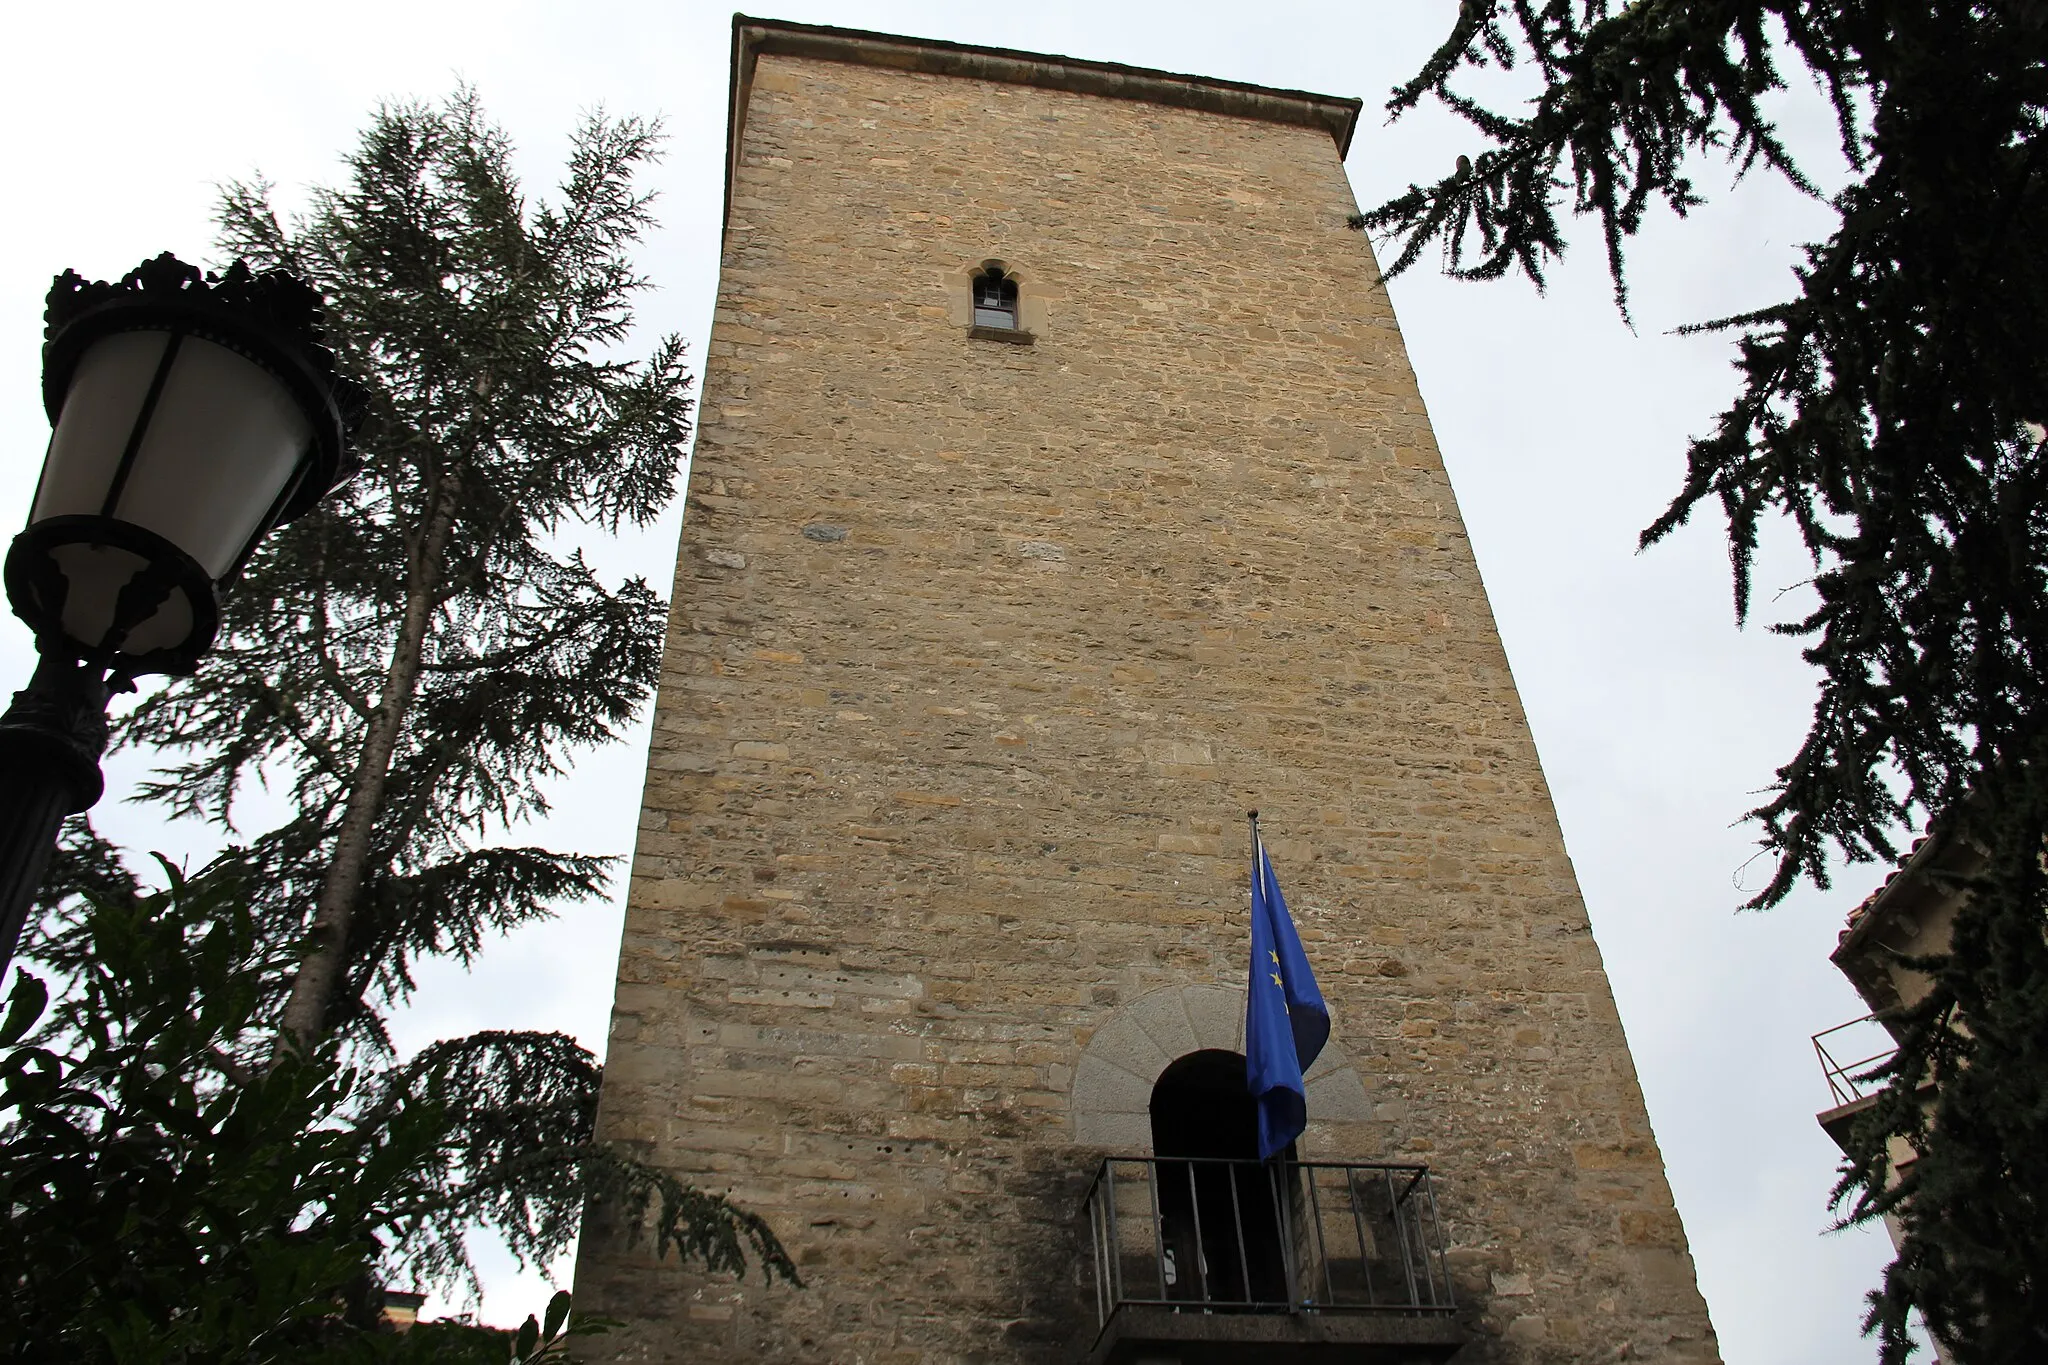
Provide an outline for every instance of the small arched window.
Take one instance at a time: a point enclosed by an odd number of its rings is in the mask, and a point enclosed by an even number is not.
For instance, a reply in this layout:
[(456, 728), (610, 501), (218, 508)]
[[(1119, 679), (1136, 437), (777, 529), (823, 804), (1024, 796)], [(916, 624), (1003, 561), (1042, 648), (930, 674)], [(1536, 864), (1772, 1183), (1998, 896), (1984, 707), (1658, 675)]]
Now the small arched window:
[(1018, 288), (1015, 280), (1008, 277), (999, 263), (991, 262), (973, 277), (973, 326), (1014, 330), (1018, 328)]

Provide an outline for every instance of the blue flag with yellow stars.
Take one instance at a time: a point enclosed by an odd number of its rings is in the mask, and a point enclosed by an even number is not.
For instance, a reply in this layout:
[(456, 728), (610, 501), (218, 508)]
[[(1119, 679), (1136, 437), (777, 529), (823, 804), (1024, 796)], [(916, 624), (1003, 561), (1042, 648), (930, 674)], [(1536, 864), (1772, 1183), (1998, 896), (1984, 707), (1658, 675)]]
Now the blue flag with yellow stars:
[(1254, 835), (1251, 903), (1251, 957), (1245, 1037), (1247, 1085), (1256, 1102), (1260, 1159), (1268, 1160), (1285, 1149), (1306, 1127), (1306, 1110), (1303, 1074), (1320, 1052), (1330, 1032), (1329, 1014), (1293, 925), (1262, 841)]

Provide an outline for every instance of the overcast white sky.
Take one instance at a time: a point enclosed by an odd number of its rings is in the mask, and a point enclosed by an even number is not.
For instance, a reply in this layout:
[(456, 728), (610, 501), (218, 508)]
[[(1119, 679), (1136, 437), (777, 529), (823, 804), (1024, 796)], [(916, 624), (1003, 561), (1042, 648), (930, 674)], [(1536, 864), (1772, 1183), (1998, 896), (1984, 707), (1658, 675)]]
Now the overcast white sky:
[[(1634, 254), (1636, 333), (1618, 321), (1592, 240), (1540, 299), (1524, 284), (1455, 285), (1419, 271), (1393, 284), (1394, 299), (1554, 792), (1727, 1360), (1733, 1365), (1829, 1365), (1873, 1358), (1856, 1325), (1889, 1248), (1878, 1231), (1823, 1236), (1836, 1153), (1812, 1118), (1829, 1100), (1807, 1036), (1864, 1011), (1825, 959), (1846, 911), (1879, 876), (1867, 867), (1764, 916), (1735, 913), (1752, 836), (1733, 824), (1795, 747), (1812, 701), (1812, 678), (1788, 642), (1733, 628), (1719, 526), (1706, 522), (1641, 558), (1633, 540), (1677, 485), (1685, 444), (1732, 392), (1725, 342), (1670, 335), (1677, 324), (1752, 308), (1782, 296), (1796, 245), (1828, 230), (1826, 210), (1759, 179), (1681, 224), (1658, 222)], [(336, 174), (336, 158), (379, 98), (440, 95), (464, 78), (517, 140), (531, 189), (550, 186), (570, 126), (591, 106), (666, 118), (670, 156), (654, 175), (662, 224), (639, 258), (659, 289), (641, 307), (644, 330), (683, 332), (700, 357), (714, 296), (731, 9), (701, 2), (360, 0), (345, 6), (82, 2), (9, 6), (0, 38), (0, 428), (0, 508), (24, 509), (48, 432), (38, 396), (41, 293), (61, 268), (109, 278), (164, 248), (208, 261), (216, 183), (262, 171), (290, 197)], [(1431, 115), (1386, 128), (1377, 106), (1448, 28), (1455, 0), (1361, 0), (1347, 5), (1047, 0), (1003, 7), (878, 0), (762, 0), (772, 17), (1059, 53), (1367, 99), (1348, 169), (1362, 205), (1443, 169), (1466, 144), (1448, 121)], [(491, 1026), (560, 1027), (602, 1050), (619, 928), (617, 905), (533, 929), (493, 947), (474, 971), (432, 970), (400, 1033), (407, 1045)], [(645, 726), (563, 782), (545, 840), (593, 853), (631, 851)], [(132, 847), (185, 855), (212, 840), (117, 799), (143, 768), (126, 755), (111, 763), (101, 825)], [(668, 584), (681, 501), (654, 533), (592, 548), (602, 565)], [(513, 1322), (544, 1301), (541, 1279), (492, 1271), (485, 1315)], [(1784, 114), (1792, 141), (1831, 168), (1830, 120), (1815, 100), (1793, 99)], [(0, 688), (20, 686), (31, 667), (27, 635), (10, 616), (0, 627)], [(1807, 576), (1796, 557), (1767, 557), (1760, 598)]]

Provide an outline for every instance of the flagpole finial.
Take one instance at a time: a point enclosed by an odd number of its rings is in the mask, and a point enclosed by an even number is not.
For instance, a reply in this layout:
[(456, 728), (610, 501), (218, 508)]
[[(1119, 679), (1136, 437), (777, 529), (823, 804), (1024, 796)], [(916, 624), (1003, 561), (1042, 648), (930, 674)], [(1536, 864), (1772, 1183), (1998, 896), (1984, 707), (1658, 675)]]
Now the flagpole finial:
[(1251, 809), (1247, 812), (1249, 820), (1256, 821), (1259, 817), (1259, 811), (1256, 809)]

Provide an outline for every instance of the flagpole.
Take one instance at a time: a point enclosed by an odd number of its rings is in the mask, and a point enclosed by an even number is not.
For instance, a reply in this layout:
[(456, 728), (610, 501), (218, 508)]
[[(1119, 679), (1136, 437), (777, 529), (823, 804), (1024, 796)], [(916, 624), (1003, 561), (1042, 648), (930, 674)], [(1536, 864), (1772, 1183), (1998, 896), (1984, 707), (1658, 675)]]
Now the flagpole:
[[(1258, 827), (1259, 811), (1255, 808), (1247, 810), (1250, 838), (1250, 849), (1249, 853), (1250, 871), (1251, 899), (1248, 909), (1248, 927), (1253, 948), (1253, 959), (1252, 968), (1255, 974), (1260, 965), (1256, 961), (1258, 890), (1262, 873), (1260, 862), (1260, 847)], [(1251, 1051), (1249, 1035), (1246, 1041), (1247, 1054)]]
[[(1279, 1183), (1287, 1178), (1285, 1167), (1286, 1148), (1284, 1147), (1271, 1158), (1263, 1161), (1281, 1227), (1283, 1272), (1286, 1279), (1290, 1313), (1299, 1311), (1296, 1288), (1297, 1271), (1292, 1245), (1293, 1240), (1291, 1201), (1283, 1196)], [(1247, 810), (1251, 845), (1251, 872), (1253, 887), (1252, 915), (1256, 916), (1258, 891), (1264, 869), (1258, 825), (1259, 813), (1256, 808)]]

